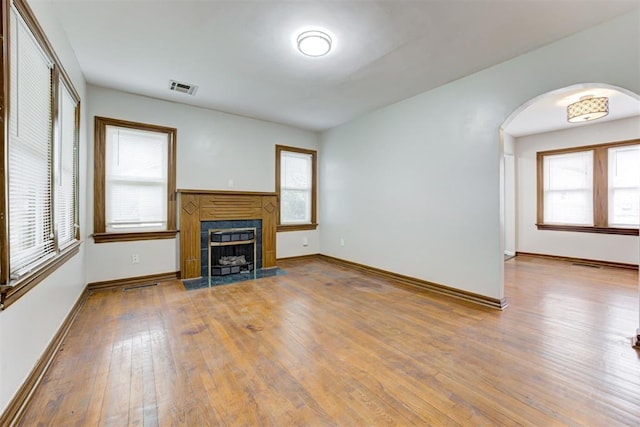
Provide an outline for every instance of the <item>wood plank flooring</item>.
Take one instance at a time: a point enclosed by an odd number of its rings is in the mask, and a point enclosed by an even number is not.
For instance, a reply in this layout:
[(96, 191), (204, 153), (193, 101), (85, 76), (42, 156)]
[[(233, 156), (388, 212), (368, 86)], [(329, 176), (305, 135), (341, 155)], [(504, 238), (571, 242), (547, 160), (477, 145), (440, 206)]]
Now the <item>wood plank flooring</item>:
[(287, 275), (186, 292), (179, 281), (129, 291), (115, 290), (92, 293), (22, 418), (21, 426), (119, 426), (308, 425), (312, 426), (399, 425), (584, 425), (595, 426), (640, 425), (640, 354), (630, 346), (630, 339), (638, 325), (638, 271), (581, 267), (566, 262), (522, 256), (506, 261), (506, 295), (510, 306), (503, 312), (408, 288), (320, 260), (281, 263)]

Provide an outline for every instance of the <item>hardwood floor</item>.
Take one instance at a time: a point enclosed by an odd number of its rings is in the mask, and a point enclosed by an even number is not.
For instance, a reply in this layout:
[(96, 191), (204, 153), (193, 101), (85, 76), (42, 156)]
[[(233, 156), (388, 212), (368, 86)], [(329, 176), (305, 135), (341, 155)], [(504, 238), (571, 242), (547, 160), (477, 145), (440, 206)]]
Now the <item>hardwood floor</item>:
[(396, 286), (386, 281), (318, 260), (282, 263), (287, 275), (187, 292), (178, 281), (130, 291), (114, 290), (91, 294), (23, 417), (21, 425), (83, 426), (330, 425), (588, 425), (593, 426), (638, 425), (640, 418), (640, 354), (630, 346), (630, 337), (638, 326), (638, 271), (573, 266), (569, 263), (523, 256), (506, 262), (506, 293), (510, 306), (502, 312), (437, 295)]

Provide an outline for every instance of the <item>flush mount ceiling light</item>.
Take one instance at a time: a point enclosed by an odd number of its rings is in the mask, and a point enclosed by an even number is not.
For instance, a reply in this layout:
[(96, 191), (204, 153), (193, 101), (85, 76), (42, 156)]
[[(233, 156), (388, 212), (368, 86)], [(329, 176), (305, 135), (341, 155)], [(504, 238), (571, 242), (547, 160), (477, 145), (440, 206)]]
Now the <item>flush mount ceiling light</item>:
[(582, 97), (581, 97), (579, 101), (568, 105), (567, 110), (567, 120), (572, 123), (576, 123), (594, 120), (608, 115), (609, 111), (609, 101), (607, 97), (595, 97), (592, 95), (587, 95)]
[(332, 44), (332, 40), (330, 36), (322, 31), (312, 30), (314, 31), (306, 31), (301, 33), (297, 38), (297, 44), (299, 51), (305, 55), (315, 57), (324, 56), (331, 50)]

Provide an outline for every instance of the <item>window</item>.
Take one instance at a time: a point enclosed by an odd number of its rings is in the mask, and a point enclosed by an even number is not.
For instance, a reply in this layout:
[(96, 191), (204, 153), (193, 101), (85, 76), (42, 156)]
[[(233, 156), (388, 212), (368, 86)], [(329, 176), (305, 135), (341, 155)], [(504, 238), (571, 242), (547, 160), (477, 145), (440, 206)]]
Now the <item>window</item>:
[(277, 231), (311, 230), (317, 228), (316, 217), (316, 192), (317, 180), (316, 165), (317, 152), (312, 150), (276, 145), (276, 188), (279, 204), (278, 224)]
[(7, 286), (2, 294), (2, 306), (5, 308), (78, 252), (79, 236), (78, 199), (78, 169), (79, 97), (29, 8), (23, 0), (14, 0), (10, 8), (9, 19), (8, 89), (7, 106), (5, 157), (7, 166), (4, 172), (6, 203), (2, 205), (3, 217), (7, 214), (1, 225), (3, 243), (8, 243), (6, 250), (0, 251), (2, 259), (1, 282)]
[(175, 193), (175, 151), (176, 129), (99, 117), (95, 117), (95, 174), (94, 191), (95, 203), (94, 238), (96, 242), (143, 240), (175, 237), (176, 232)]
[(627, 234), (638, 235), (638, 228), (640, 221), (640, 140), (634, 140), (538, 153), (538, 229), (544, 229), (614, 234)]
[(608, 171), (609, 209), (608, 216), (610, 225), (616, 227), (633, 227), (637, 228), (640, 224), (640, 145), (631, 146), (613, 147), (608, 149), (608, 156), (609, 160)]
[(593, 225), (593, 155), (592, 151), (571, 153), (544, 156), (544, 223), (551, 224)]
[(62, 84), (59, 88), (59, 103), (58, 107), (59, 115), (59, 125), (54, 147), (54, 152), (58, 160), (54, 165), (55, 174), (54, 185), (56, 189), (55, 205), (56, 229), (58, 244), (61, 248), (67, 246), (79, 237), (78, 232), (78, 211), (77, 206), (79, 177), (78, 176), (78, 119), (77, 114), (79, 105), (66, 85)]

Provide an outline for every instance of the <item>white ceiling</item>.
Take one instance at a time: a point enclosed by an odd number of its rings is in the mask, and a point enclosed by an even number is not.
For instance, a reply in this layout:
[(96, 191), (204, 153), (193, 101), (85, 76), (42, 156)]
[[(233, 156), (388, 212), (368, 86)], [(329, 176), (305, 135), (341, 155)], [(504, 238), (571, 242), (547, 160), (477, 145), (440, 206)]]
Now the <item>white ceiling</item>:
[[(51, 2), (89, 83), (147, 96), (278, 122), (312, 130), (323, 130), (345, 122), (367, 112), (436, 87), (506, 60), (639, 7), (640, 0), (459, 0), (314, 1), (310, 0), (196, 1), (110, 0), (31, 0)], [(301, 31), (312, 27), (326, 30), (334, 38), (334, 48), (329, 55), (319, 58), (304, 57), (295, 49), (293, 39)], [(199, 85), (196, 96), (169, 92), (169, 79)]]
[[(611, 87), (593, 87), (585, 85), (575, 85), (575, 86), (555, 91), (541, 96), (533, 100), (504, 127), (505, 131), (515, 137), (583, 126), (626, 118), (634, 116), (640, 116), (640, 99)], [(576, 123), (568, 123), (567, 118), (567, 105), (579, 101), (582, 96), (591, 95), (595, 97), (607, 97), (609, 101), (609, 115), (594, 121)], [(637, 125), (640, 126), (640, 117)]]

